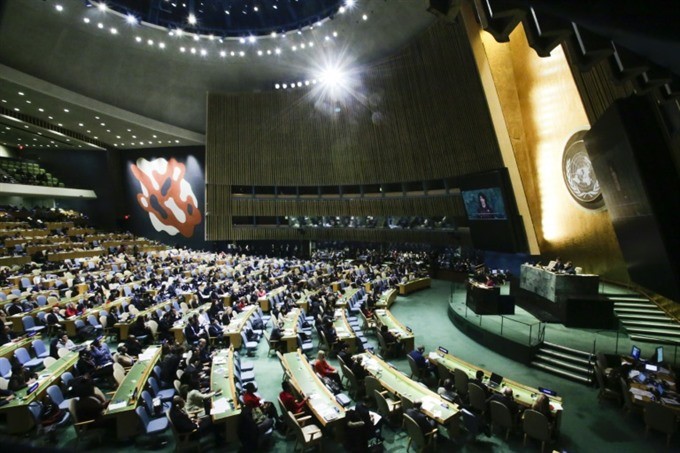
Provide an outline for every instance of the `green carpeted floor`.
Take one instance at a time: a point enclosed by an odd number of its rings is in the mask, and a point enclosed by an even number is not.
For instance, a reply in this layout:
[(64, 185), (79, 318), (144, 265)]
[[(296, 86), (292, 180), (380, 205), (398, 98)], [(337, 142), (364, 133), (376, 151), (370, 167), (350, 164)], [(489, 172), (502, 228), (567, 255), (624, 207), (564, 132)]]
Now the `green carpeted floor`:
[[(413, 329), (416, 336), (416, 344), (423, 344), (428, 351), (443, 345), (453, 354), (467, 361), (528, 385), (555, 389), (564, 399), (564, 410), (561, 435), (558, 441), (550, 446), (553, 450), (572, 452), (627, 452), (680, 451), (680, 435), (673, 438), (670, 450), (665, 447), (665, 436), (654, 432), (645, 440), (643, 418), (638, 414), (625, 414), (611, 401), (598, 402), (596, 389), (572, 382), (514, 362), (477, 344), (457, 330), (449, 320), (447, 313), (450, 291), (450, 282), (434, 281), (432, 288), (404, 297), (399, 296), (391, 310), (399, 320)], [(523, 448), (521, 434), (514, 433), (507, 442), (500, 433), (489, 437), (482, 435), (475, 439), (455, 443), (444, 438), (438, 443), (437, 450), (442, 452), (457, 451), (469, 452), (538, 451), (541, 445), (531, 441)], [(263, 339), (253, 360), (260, 392), (266, 399), (275, 400), (280, 390), (282, 372), (276, 357), (267, 357), (267, 345)], [(33, 437), (21, 439), (35, 446), (44, 446), (70, 450), (75, 448), (75, 435), (71, 427), (60, 433), (58, 445), (49, 445), (45, 439)], [(389, 452), (405, 452), (408, 439), (402, 430), (394, 431), (387, 428), (383, 429), (385, 450)], [(80, 446), (83, 450), (104, 451), (137, 451), (144, 448), (139, 444), (119, 445), (108, 439), (103, 446)], [(285, 440), (276, 432), (267, 452), (293, 452), (293, 442)], [(324, 440), (324, 452), (344, 451), (343, 447), (329, 437)], [(409, 371), (406, 359), (390, 361), (402, 370)], [(175, 451), (172, 436), (168, 434), (169, 445), (157, 451)], [(228, 444), (220, 451), (238, 451), (238, 444)], [(205, 439), (204, 450), (214, 449), (210, 439)], [(561, 334), (567, 338), (574, 334), (566, 330)], [(369, 336), (369, 341), (376, 342)]]

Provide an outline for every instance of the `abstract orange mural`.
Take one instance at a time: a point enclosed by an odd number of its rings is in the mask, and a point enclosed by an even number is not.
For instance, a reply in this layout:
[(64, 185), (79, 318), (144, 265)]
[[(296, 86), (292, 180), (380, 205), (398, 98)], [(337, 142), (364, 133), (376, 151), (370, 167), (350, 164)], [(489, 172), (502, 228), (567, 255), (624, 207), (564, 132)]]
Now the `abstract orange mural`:
[(137, 194), (137, 200), (140, 205), (148, 214), (153, 227), (159, 232), (163, 231), (172, 236), (179, 233), (188, 238), (192, 237), (196, 226), (201, 223), (202, 217), (198, 205), (197, 199), (188, 181), (184, 179), (186, 170), (185, 165), (172, 158), (169, 161), (163, 158), (159, 158), (149, 161), (140, 157), (135, 164), (131, 164), (130, 168), (135, 178), (139, 181), (142, 192)]

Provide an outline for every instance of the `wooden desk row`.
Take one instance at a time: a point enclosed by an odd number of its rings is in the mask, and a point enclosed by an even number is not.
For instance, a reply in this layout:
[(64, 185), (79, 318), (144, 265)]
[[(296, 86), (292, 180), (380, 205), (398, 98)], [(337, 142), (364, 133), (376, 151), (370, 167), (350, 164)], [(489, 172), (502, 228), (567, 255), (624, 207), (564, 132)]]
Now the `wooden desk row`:
[(344, 419), (345, 415), (345, 410), (336, 400), (334, 395), (328, 390), (316, 374), (304, 354), (298, 351), (285, 353), (281, 357), (282, 366), (290, 379), (291, 384), (300, 395), (304, 397), (309, 397), (307, 405), (314, 416), (323, 427), (336, 425)]
[(446, 428), (448, 433), (456, 433), (458, 429), (458, 422), (460, 414), (460, 407), (444, 399), (438, 394), (410, 378), (369, 351), (358, 355), (363, 366), (371, 376), (377, 379), (384, 388), (399, 398), (413, 402), (422, 401), (422, 412)]
[(117, 436), (119, 440), (129, 439), (137, 434), (139, 429), (139, 420), (135, 410), (139, 403), (144, 404), (141, 397), (141, 393), (145, 386), (153, 370), (161, 355), (161, 346), (149, 346), (140, 355), (137, 361), (127, 373), (123, 381), (118, 388), (112, 398), (107, 408), (103, 413), (105, 417), (114, 417), (116, 421)]
[[(449, 354), (438, 351), (429, 353), (429, 360), (436, 364), (441, 365), (452, 373), (455, 369), (459, 369), (465, 372), (470, 379), (474, 379), (478, 370), (483, 371), (486, 378), (490, 377), (491, 372), (479, 367), (473, 365)], [(502, 388), (506, 386), (513, 390), (514, 398), (517, 403), (525, 408), (530, 408), (533, 404), (540, 393), (538, 389), (530, 387), (512, 380), (504, 378), (499, 387), (494, 388), (488, 387), (492, 392), (501, 392)], [(562, 397), (557, 397), (549, 396), (549, 399), (552, 412), (555, 416), (556, 426), (559, 426), (563, 409)]]
[(406, 295), (419, 290), (431, 287), (431, 277), (425, 277), (423, 278), (419, 278), (403, 283), (398, 284), (399, 292), (400, 295)]
[(15, 398), (7, 404), (0, 407), (0, 414), (6, 415), (7, 421), (7, 432), (11, 434), (17, 434), (27, 432), (35, 426), (34, 419), (29, 410), (28, 407), (31, 402), (42, 399), (46, 393), (48, 387), (59, 382), (63, 373), (70, 370), (74, 366), (78, 359), (78, 353), (74, 352), (69, 352), (51, 365), (40, 372), (37, 381), (39, 384), (36, 390), (32, 394), (27, 394), (28, 387), (15, 392)]
[(382, 293), (378, 301), (376, 301), (375, 306), (376, 309), (389, 309), (396, 299), (397, 295), (397, 289), (391, 289)]
[(389, 310), (383, 309), (377, 309), (374, 313), (378, 330), (384, 325), (387, 326), (388, 330), (394, 334), (404, 346), (404, 351), (407, 353), (414, 349), (415, 337), (411, 330), (409, 329), (398, 320), (394, 316)]

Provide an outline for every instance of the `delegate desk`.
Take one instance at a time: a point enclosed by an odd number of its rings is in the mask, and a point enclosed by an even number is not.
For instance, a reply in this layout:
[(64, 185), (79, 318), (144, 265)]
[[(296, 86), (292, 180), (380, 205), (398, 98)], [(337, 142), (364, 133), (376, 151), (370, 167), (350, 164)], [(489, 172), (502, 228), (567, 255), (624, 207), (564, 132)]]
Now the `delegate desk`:
[(396, 299), (397, 295), (397, 289), (391, 289), (382, 293), (379, 299), (375, 304), (375, 309), (385, 309), (390, 308)]
[(419, 290), (431, 287), (431, 277), (425, 277), (423, 278), (419, 278), (403, 283), (398, 284), (399, 292), (400, 295), (406, 295)]
[(422, 412), (440, 425), (445, 427), (450, 435), (457, 433), (460, 410), (458, 406), (444, 399), (436, 393), (412, 379), (397, 369), (391, 366), (370, 352), (366, 352), (359, 355), (363, 366), (371, 376), (375, 377), (386, 390), (398, 397), (413, 402), (422, 401)]
[(225, 435), (226, 441), (237, 440), (238, 421), (241, 410), (238, 395), (236, 391), (234, 380), (234, 357), (233, 346), (228, 349), (221, 349), (217, 351), (213, 358), (211, 367), (210, 378), (210, 391), (215, 393), (211, 398), (212, 408), (210, 414), (214, 424), (224, 424)]
[(399, 340), (399, 342), (403, 344), (405, 353), (408, 353), (414, 349), (414, 335), (411, 330), (398, 321), (389, 310), (383, 309), (379, 309), (374, 312), (376, 321), (378, 325), (378, 328), (383, 325), (387, 326), (388, 330), (392, 332)]
[(283, 325), (281, 329), (282, 335), (281, 342), (285, 344), (285, 352), (294, 352), (298, 347), (297, 339), (299, 318), (301, 313), (300, 308), (294, 308), (287, 315), (278, 319), (283, 321)]
[(193, 315), (198, 315), (199, 311), (201, 310), (205, 311), (209, 309), (211, 304), (207, 303), (202, 305), (197, 308), (190, 310), (186, 313), (178, 320), (174, 323), (170, 330), (174, 335), (175, 339), (178, 344), (183, 344), (185, 341), (184, 328), (186, 327), (189, 320)]
[(78, 353), (74, 352), (69, 352), (54, 363), (48, 367), (39, 372), (37, 381), (39, 385), (30, 395), (27, 395), (28, 388), (23, 388), (15, 393), (15, 398), (7, 404), (0, 407), (0, 414), (6, 415), (7, 421), (6, 429), (9, 434), (15, 434), (27, 432), (35, 425), (34, 419), (29, 411), (28, 407), (31, 402), (42, 399), (45, 394), (48, 387), (60, 381), (62, 374), (72, 368), (78, 360)]
[(672, 371), (662, 366), (658, 366), (657, 372), (646, 370), (641, 362), (635, 363), (631, 357), (622, 357), (622, 363), (626, 363), (632, 367), (629, 372), (626, 380), (630, 397), (634, 405), (643, 408), (650, 404), (659, 403), (672, 409), (676, 414), (676, 418), (680, 417), (680, 395), (678, 395), (678, 389), (675, 375)]
[(140, 423), (137, 415), (135, 411), (138, 402), (145, 404), (141, 398), (141, 392), (143, 391), (148, 379), (161, 354), (161, 346), (148, 346), (139, 356), (138, 360), (127, 373), (124, 379), (113, 396), (107, 408), (102, 414), (106, 417), (113, 417), (116, 421), (117, 439), (122, 440), (129, 439), (138, 433)]
[(55, 253), (54, 254), (50, 253), (47, 255), (48, 261), (62, 261), (68, 259), (74, 260), (80, 258), (89, 258), (103, 255), (106, 250), (99, 248), (94, 249), (78, 251), (71, 251)]
[(118, 322), (113, 326), (119, 330), (119, 340), (123, 341), (127, 339), (130, 326), (131, 326), (136, 318), (140, 316), (147, 315), (154, 311), (158, 309), (163, 309), (168, 305), (172, 304), (173, 300), (171, 299), (152, 306), (143, 311), (139, 312), (135, 319), (129, 319), (124, 322)]
[(490, 286), (474, 281), (470, 280), (467, 285), (466, 306), (472, 310), (476, 315), (489, 315), (514, 314), (514, 305), (511, 299), (500, 295), (500, 287), (494, 286)]
[[(437, 352), (431, 352), (428, 357), (430, 361), (434, 363), (439, 367), (441, 366), (447, 369), (452, 374), (455, 369), (459, 369), (465, 372), (469, 379), (474, 379), (478, 370), (483, 371), (486, 379), (485, 384), (488, 384), (488, 379), (492, 373), (479, 367), (473, 365), (449, 354), (439, 351)], [(524, 408), (531, 408), (540, 393), (538, 389), (527, 386), (509, 379), (503, 378), (501, 385), (495, 388), (486, 386), (492, 392), (500, 392), (505, 385), (513, 390), (514, 399), (517, 404)], [(554, 417), (555, 423), (555, 427), (559, 429), (561, 421), (563, 409), (562, 397), (545, 395), (549, 398), (551, 411)]]
[(37, 339), (41, 339), (41, 335), (36, 335), (28, 338), (28, 336), (20, 338), (15, 339), (1, 346), (0, 347), (0, 357), (4, 357), (10, 359), (15, 351), (19, 348), (24, 348), (29, 349), (32, 342)]
[(229, 325), (224, 327), (224, 336), (230, 338), (230, 344), (237, 350), (241, 348), (242, 344), (241, 332), (243, 331), (249, 318), (256, 313), (258, 309), (258, 305), (252, 305), (239, 313), (234, 315), (230, 321)]
[(343, 308), (336, 308), (334, 314), (333, 326), (336, 332), (338, 341), (344, 342), (348, 345), (351, 352), (355, 352), (357, 348), (357, 337), (349, 323), (346, 316), (346, 310)]
[(281, 355), (282, 366), (289, 377), (292, 385), (301, 396), (308, 397), (307, 405), (314, 416), (323, 427), (336, 425), (336, 423), (343, 420), (345, 416), (345, 410), (336, 400), (335, 396), (328, 390), (316, 374), (304, 354), (298, 350)]
[(363, 288), (350, 288), (340, 297), (338, 299), (335, 304), (335, 308), (345, 308), (348, 306), (349, 302), (354, 296), (358, 295)]
[(271, 299), (272, 299), (281, 294), (287, 289), (286, 285), (275, 288), (274, 290), (270, 291), (263, 297), (258, 298), (258, 302), (262, 310), (266, 312), (270, 311), (272, 303)]

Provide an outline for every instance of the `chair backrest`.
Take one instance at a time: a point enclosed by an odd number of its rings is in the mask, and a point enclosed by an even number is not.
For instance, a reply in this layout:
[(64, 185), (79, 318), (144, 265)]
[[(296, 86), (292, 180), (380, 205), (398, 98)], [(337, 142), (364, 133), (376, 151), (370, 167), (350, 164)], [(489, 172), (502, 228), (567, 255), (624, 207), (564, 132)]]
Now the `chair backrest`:
[(73, 380), (73, 376), (71, 372), (65, 372), (61, 375), (61, 379), (62, 385), (66, 388), (67, 388), (71, 380)]
[(420, 377), (421, 375), (421, 371), (416, 363), (414, 359), (411, 355), (407, 355), (407, 359), (411, 372), (413, 376)]
[(375, 398), (377, 405), (378, 413), (384, 416), (387, 416), (391, 414), (389, 408), (388, 404), (384, 395), (378, 390), (374, 388), (373, 393), (373, 397)]
[(114, 379), (119, 386), (123, 383), (125, 378), (125, 374), (124, 370), (114, 368), (113, 373), (113, 375)]
[(57, 354), (59, 358), (61, 358), (68, 354), (70, 351), (66, 348), (60, 348), (57, 350)]
[(56, 358), (49, 356), (43, 360), (43, 366), (46, 368), (50, 366), (56, 362), (57, 360)]
[(47, 298), (43, 295), (38, 295), (36, 299), (37, 303), (39, 306), (43, 306), (47, 304)]
[(147, 390), (143, 390), (141, 393), (142, 400), (143, 400), (147, 410), (150, 415), (153, 414), (153, 399), (151, 395)]
[(4, 377), (5, 378), (9, 378), (11, 375), (11, 365), (10, 361), (6, 358), (4, 357), (0, 357), (0, 376)]
[(440, 361), (439, 360), (436, 364), (438, 374), (440, 381), (444, 382), (443, 381), (448, 378), (452, 378), (452, 374), (450, 370)]
[(628, 386), (624, 378), (620, 376), (619, 381), (621, 387), (621, 391), (623, 398), (623, 404), (626, 410), (630, 412), (634, 410), (634, 406)]
[(598, 385), (599, 388), (602, 389), (605, 387), (604, 379), (602, 371), (599, 365), (596, 363), (594, 367), (596, 378)]
[(414, 444), (418, 447), (425, 445), (425, 438), (423, 433), (420, 427), (416, 421), (408, 415), (404, 413), (403, 418), (404, 426), (406, 429), (408, 435), (411, 439)]
[(22, 323), (24, 327), (25, 330), (31, 329), (31, 328), (35, 327), (35, 321), (32, 316), (24, 316), (22, 319)]
[(468, 391), (470, 404), (474, 409), (480, 413), (484, 412), (486, 409), (486, 394), (483, 388), (477, 384), (473, 382), (468, 382)]
[(146, 324), (147, 326), (150, 330), (153, 337), (155, 337), (158, 329), (158, 324), (157, 322), (153, 320), (149, 320)]
[(14, 355), (18, 362), (22, 365), (23, 365), (29, 361), (30, 361), (30, 356), (26, 350), (26, 349), (22, 347), (15, 350)]
[(454, 384), (457, 391), (460, 395), (467, 395), (469, 378), (466, 372), (460, 369), (456, 368), (454, 371)]
[(675, 412), (671, 407), (665, 406), (659, 403), (650, 403), (645, 406), (644, 413), (644, 420), (647, 427), (666, 434), (673, 434), (677, 429), (677, 422)]
[(158, 384), (156, 380), (152, 375), (150, 378), (149, 376), (148, 382), (155, 396), (156, 395), (157, 395), (160, 389)]
[(99, 324), (97, 321), (96, 317), (93, 315), (88, 315), (87, 320), (90, 325), (95, 326)]
[(140, 405), (136, 408), (135, 412), (136, 412), (143, 426), (144, 430), (145, 432), (146, 430), (150, 420), (150, 418), (147, 413), (147, 411), (145, 407)]
[(108, 326), (108, 320), (107, 316), (101, 315), (99, 318), (99, 323), (102, 327), (103, 328), (107, 328)]
[(74, 325), (76, 328), (76, 330), (80, 329), (85, 326), (85, 322), (81, 319), (77, 319), (76, 321), (75, 319)]
[(41, 339), (37, 339), (32, 342), (32, 346), (37, 356), (47, 351), (44, 343)]
[(549, 421), (545, 415), (532, 409), (528, 409), (524, 411), (523, 420), (523, 431), (529, 436), (535, 439), (546, 442), (550, 440), (551, 433)]
[(378, 380), (372, 376), (367, 376), (364, 380), (366, 395), (373, 399), (374, 397), (374, 390), (382, 390), (382, 386)]
[(490, 405), (491, 419), (493, 424), (501, 426), (505, 428), (511, 428), (513, 425), (513, 420), (512, 415), (509, 409), (506, 405), (501, 402), (497, 401), (491, 401), (489, 407)]
[(53, 403), (57, 405), (62, 404), (60, 403), (64, 401), (64, 397), (60, 388), (56, 385), (52, 385), (47, 388), (47, 393)]

